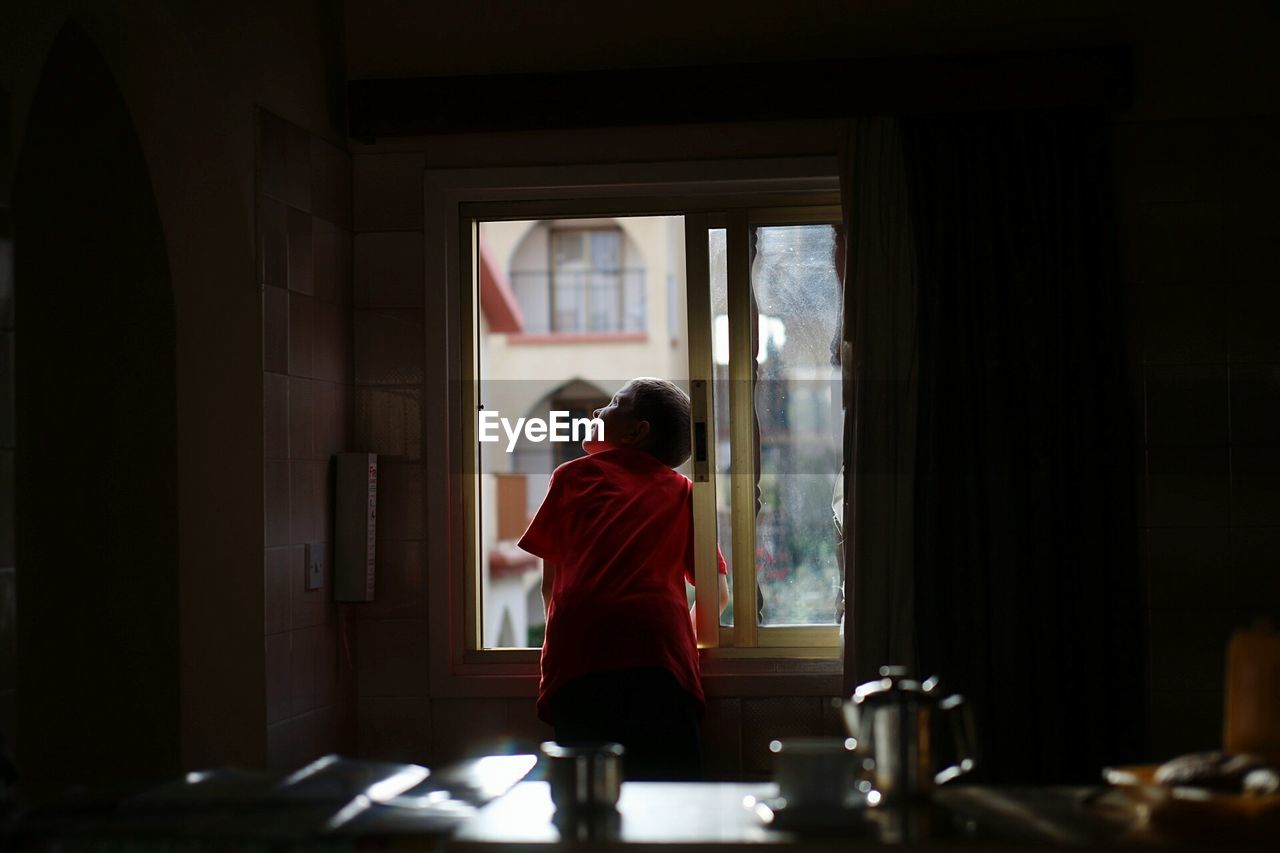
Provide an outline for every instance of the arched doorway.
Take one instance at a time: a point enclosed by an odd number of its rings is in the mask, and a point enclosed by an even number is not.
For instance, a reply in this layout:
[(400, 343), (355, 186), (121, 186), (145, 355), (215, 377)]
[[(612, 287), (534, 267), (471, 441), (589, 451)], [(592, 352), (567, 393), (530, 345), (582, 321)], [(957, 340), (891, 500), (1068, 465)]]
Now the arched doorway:
[(112, 74), (88, 35), (70, 22), (52, 45), (30, 109), (14, 181), (16, 315), (21, 318), (16, 337), (16, 552), (19, 610), (19, 759), (27, 791), (40, 795), (76, 783), (90, 784), (167, 775), (180, 769), (177, 412), (174, 302), (163, 228), (138, 135)]

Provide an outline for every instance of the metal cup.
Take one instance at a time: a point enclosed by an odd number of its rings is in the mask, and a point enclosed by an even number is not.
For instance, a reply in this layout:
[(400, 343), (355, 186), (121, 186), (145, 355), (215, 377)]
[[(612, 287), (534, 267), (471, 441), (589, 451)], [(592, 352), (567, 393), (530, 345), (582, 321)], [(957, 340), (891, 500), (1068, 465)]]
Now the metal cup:
[(541, 752), (546, 758), (552, 798), (558, 814), (567, 813), (577, 814), (613, 810), (618, 802), (623, 775), (622, 759), (626, 750), (618, 743), (606, 743), (570, 747), (549, 741), (541, 744)]

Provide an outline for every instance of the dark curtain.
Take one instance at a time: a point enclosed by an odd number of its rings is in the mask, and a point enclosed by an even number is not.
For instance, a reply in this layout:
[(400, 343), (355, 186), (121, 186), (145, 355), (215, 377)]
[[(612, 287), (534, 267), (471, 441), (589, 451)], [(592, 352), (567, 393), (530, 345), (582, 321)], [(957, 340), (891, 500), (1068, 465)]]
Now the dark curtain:
[(873, 117), (852, 121), (841, 138), (841, 190), (846, 250), (843, 257), (844, 307), (840, 358), (846, 407), (843, 532), (846, 564), (845, 694), (858, 684), (878, 677), (879, 667), (888, 664), (910, 665), (913, 660), (914, 515), (916, 468), (918, 325), (915, 253), (908, 202), (908, 188), (899, 123), (893, 118)]
[(1134, 760), (1141, 754), (1143, 707), (1143, 588), (1133, 499), (1135, 466), (1125, 365), (1123, 317), (1104, 124), (1100, 116), (1072, 114), (1049, 117), (1023, 114), (908, 119), (900, 122), (918, 274), (919, 398), (915, 508), (914, 632), (917, 670), (941, 675), (946, 686), (965, 693), (975, 711), (982, 752), (976, 779), (1000, 783), (1097, 782), (1102, 766)]

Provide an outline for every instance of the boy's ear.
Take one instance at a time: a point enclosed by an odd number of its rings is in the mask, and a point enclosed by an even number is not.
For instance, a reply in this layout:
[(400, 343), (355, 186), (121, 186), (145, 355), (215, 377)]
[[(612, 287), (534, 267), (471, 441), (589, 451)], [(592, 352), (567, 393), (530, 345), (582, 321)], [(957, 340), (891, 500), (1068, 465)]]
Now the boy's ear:
[(640, 420), (635, 423), (632, 435), (633, 443), (641, 443), (648, 437), (651, 431), (650, 423), (646, 420)]

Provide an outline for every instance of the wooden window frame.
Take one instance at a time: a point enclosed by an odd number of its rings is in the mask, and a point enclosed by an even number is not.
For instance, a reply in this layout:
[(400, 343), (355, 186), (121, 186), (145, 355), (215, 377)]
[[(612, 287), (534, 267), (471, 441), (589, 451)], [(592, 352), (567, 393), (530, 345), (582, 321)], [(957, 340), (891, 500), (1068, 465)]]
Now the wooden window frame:
[[(424, 451), (428, 485), (426, 497), (429, 580), (429, 672), (433, 697), (527, 697), (536, 692), (538, 649), (480, 649), (480, 631), (475, 432), (478, 308), (475, 298), (478, 268), (472, 257), (480, 220), (579, 218), (671, 214), (714, 217), (727, 211), (750, 218), (750, 211), (838, 204), (837, 168), (833, 157), (567, 167), (429, 170), (424, 173), (424, 254), (427, 313), (442, 318), (441, 333), (427, 338), (425, 357), (427, 386), (444, 390), (438, 416), (424, 422)], [(704, 687), (709, 695), (837, 695), (842, 684), (838, 647), (788, 645), (781, 634), (778, 645), (728, 646), (718, 628), (700, 641)], [(714, 596), (714, 568), (703, 555), (698, 573), (702, 595)], [(714, 525), (700, 524), (699, 551), (707, 551), (706, 535), (714, 539)], [(695, 505), (705, 505), (706, 497), (695, 497)]]

